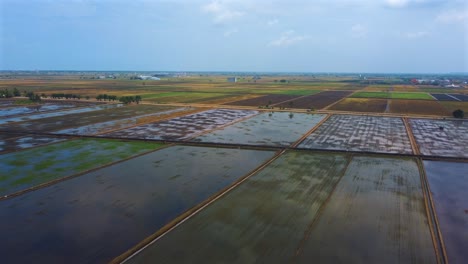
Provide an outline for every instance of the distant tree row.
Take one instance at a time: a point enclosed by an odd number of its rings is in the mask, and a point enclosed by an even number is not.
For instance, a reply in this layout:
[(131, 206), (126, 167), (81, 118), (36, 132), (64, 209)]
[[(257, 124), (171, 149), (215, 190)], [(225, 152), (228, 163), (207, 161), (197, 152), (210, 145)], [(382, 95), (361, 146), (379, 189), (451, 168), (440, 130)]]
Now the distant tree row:
[(100, 94), (95, 98), (99, 101), (114, 101), (118, 99), (117, 96), (114, 95)]
[(26, 95), (29, 99), (30, 101), (35, 102), (40, 102), (41, 100), (41, 96), (39, 94), (35, 94), (32, 92), (27, 92)]
[(125, 104), (133, 103), (134, 102), (138, 104), (142, 100), (141, 96), (137, 95), (138, 96), (124, 96), (120, 97), (119, 101)]
[(14, 97), (21, 96), (21, 95), (20, 91), (16, 88), (13, 89), (13, 91), (9, 91), (7, 87), (6, 89), (2, 90), (0, 90), (0, 98), (9, 98)]
[(81, 96), (79, 95), (71, 94), (57, 93), (53, 93), (55, 94), (51, 94), (51, 98), (56, 99), (63, 99), (61, 98), (70, 99), (81, 99)]

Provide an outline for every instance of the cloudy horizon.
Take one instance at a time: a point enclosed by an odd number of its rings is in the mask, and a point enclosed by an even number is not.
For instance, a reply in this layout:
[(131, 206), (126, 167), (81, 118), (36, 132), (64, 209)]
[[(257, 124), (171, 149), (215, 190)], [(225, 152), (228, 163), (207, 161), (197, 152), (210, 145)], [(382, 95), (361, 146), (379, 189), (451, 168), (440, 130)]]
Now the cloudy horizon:
[(468, 72), (468, 7), (466, 1), (456, 0), (362, 0), (306, 1), (200, 0), (190, 1), (138, 0), (134, 1), (112, 0), (97, 1), (93, 0), (0, 0), (0, 70), (77, 70), (168, 71), (246, 71), (269, 72), (320, 72), (433, 73)]

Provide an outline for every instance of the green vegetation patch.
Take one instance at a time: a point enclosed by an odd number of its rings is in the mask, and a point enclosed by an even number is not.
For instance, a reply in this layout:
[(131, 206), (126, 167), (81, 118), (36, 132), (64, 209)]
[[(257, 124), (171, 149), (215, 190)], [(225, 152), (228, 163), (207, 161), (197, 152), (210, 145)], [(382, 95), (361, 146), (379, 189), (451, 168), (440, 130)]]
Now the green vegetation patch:
[(434, 98), (428, 94), (427, 93), (411, 92), (357, 92), (353, 94), (349, 97), (358, 98), (373, 98), (394, 99), (417, 99), (430, 100), (434, 100)]
[(128, 142), (104, 139), (79, 139), (50, 145), (18, 152), (5, 154), (0, 156), (0, 166), (2, 170), (0, 173), (0, 195), (10, 194), (17, 191), (32, 187), (45, 182), (74, 174), (95, 168), (148, 151), (158, 149), (162, 144), (150, 142), (136, 141), (138, 142)]

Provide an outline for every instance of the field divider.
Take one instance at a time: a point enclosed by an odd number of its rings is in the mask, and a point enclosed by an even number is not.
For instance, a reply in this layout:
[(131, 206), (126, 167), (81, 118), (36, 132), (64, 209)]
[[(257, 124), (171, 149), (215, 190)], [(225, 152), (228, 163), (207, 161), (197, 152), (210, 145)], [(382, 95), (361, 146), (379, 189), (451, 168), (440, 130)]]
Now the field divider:
[[(23, 190), (17, 191), (13, 193), (2, 196), (0, 196), (0, 201), (16, 197), (23, 194), (41, 189), (58, 183), (78, 177), (98, 170), (107, 167), (123, 162), (160, 150), (176, 145), (174, 144), (168, 144), (160, 147), (143, 152), (126, 158), (115, 161), (110, 162), (100, 166), (83, 171), (67, 176), (59, 178), (43, 183), (39, 184)], [(59, 141), (55, 143), (60, 143)]]
[(307, 132), (299, 139), (291, 145), (291, 148), (295, 148), (310, 135), (314, 132), (325, 122), (331, 117), (331, 114), (326, 114), (326, 116), (311, 129)]
[(417, 161), (418, 168), (419, 168), (422, 191), (423, 193), (426, 212), (428, 219), (429, 228), (430, 230), (434, 248), (438, 263), (449, 263), (448, 259), (445, 245), (441, 231), (432, 196), (425, 169), (421, 158), (418, 158)]
[(166, 235), (173, 230), (185, 222), (196, 215), (205, 208), (223, 197), (231, 191), (247, 180), (252, 176), (263, 169), (269, 165), (281, 156), (287, 149), (283, 149), (278, 151), (277, 151), (275, 155), (252, 171), (237, 180), (230, 185), (222, 189), (199, 204), (183, 213), (164, 226), (158, 230), (153, 234), (144, 239), (136, 245), (125, 252), (119, 256), (113, 259), (110, 263), (124, 263), (133, 257), (137, 255), (148, 247), (155, 243)]
[(317, 213), (308, 226), (304, 233), (303, 237), (300, 241), (297, 247), (295, 254), (291, 258), (294, 263), (294, 259), (302, 253), (304, 245), (310, 236), (312, 232), (312, 230), (318, 220), (325, 209), (336, 189), (339, 183), (346, 173), (351, 162), (354, 156), (353, 154), (350, 154), (346, 156), (348, 159), (345, 167), (344, 167), (339, 179), (336, 182), (326, 199), (322, 204), (318, 210)]
[(406, 132), (408, 137), (410, 141), (411, 146), (414, 154), (419, 155), (421, 154), (419, 150), (418, 146), (413, 134), (412, 129), (406, 117), (402, 117), (403, 122), (406, 129)]

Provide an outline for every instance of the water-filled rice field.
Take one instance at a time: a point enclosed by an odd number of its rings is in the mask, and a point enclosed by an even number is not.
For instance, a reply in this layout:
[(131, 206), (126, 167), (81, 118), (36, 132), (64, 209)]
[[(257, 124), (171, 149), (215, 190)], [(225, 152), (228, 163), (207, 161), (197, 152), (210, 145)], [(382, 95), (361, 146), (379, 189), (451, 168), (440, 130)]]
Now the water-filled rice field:
[(2, 153), (20, 150), (22, 149), (34, 147), (47, 144), (61, 141), (66, 139), (50, 136), (35, 135), (13, 134), (0, 134), (0, 153)]
[(319, 127), (301, 143), (299, 144), (298, 148), (321, 149), (327, 149), (356, 151), (409, 154), (412, 153), (411, 145), (403, 122), (401, 118), (389, 117), (362, 116), (346, 115), (333, 115)]
[(123, 142), (114, 140), (100, 139), (81, 139), (77, 140), (73, 140), (27, 150), (0, 155), (0, 196), (10, 194), (22, 190), (47, 182), (78, 173), (129, 157), (147, 151), (153, 150), (161, 146), (160, 144), (143, 142)]
[(325, 263), (437, 263), (426, 214), (418, 167), (413, 159), (354, 157), (348, 167), (349, 157), (337, 154), (333, 155), (298, 152), (287, 152), (263, 170), (252, 176), (244, 183), (147, 247), (129, 259), (129, 263), (148, 263), (152, 262), (171, 263), (205, 262), (214, 263), (308, 263), (312, 262)]
[(224, 109), (215, 109), (174, 118), (169, 120), (153, 123), (143, 125), (121, 130), (106, 134), (106, 136), (125, 138), (155, 139), (166, 140), (177, 140), (190, 138), (200, 133), (205, 132), (254, 115), (258, 113), (257, 111)]
[(267, 151), (176, 146), (157, 151), (126, 161), (44, 188), (2, 201), (0, 205), (0, 232), (5, 239), (0, 240), (0, 252), (4, 263), (81, 263), (85, 262), (102, 263), (109, 261), (167, 224), (176, 217), (190, 209), (239, 179), (273, 156), (274, 152)]
[(311, 129), (326, 116), (322, 114), (313, 115), (309, 114), (292, 113), (282, 112), (271, 112), (269, 113), (263, 113), (248, 119), (209, 133), (195, 138), (194, 141), (222, 143), (235, 144), (263, 145), (266, 146), (289, 146), (300, 138), (304, 134)]
[[(70, 128), (78, 127), (106, 121), (117, 120), (141, 115), (166, 111), (175, 109), (175, 107), (167, 106), (142, 105), (124, 106), (116, 108), (114, 104), (114, 107), (109, 109), (93, 109), (84, 113), (69, 113), (66, 115), (52, 116), (54, 117), (46, 116), (42, 117), (39, 119), (16, 123), (7, 124), (0, 126), (0, 130), (21, 131), (48, 132)], [(57, 114), (71, 111), (73, 110), (67, 110), (65, 111), (43, 114)], [(110, 106), (112, 105), (101, 105), (98, 107)]]
[(467, 197), (468, 183), (468, 163), (460, 163), (437, 161), (423, 161), (432, 196), (434, 201), (440, 227), (447, 252), (449, 263), (468, 263), (468, 253), (466, 249), (468, 248), (468, 212), (468, 201)]
[(468, 158), (468, 121), (464, 120), (445, 120), (423, 119), (408, 119), (415, 139), (422, 155), (430, 155), (450, 157), (463, 157)]
[(55, 104), (47, 103), (45, 104), (41, 104), (29, 106), (20, 106), (5, 108), (0, 109), (0, 117), (3, 117), (1, 118), (17, 115), (22, 115), (34, 113), (45, 112), (53, 111), (70, 108), (77, 107), (76, 105), (70, 104)]

